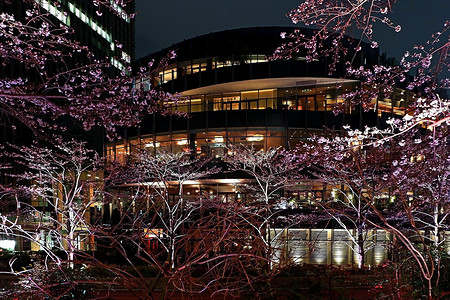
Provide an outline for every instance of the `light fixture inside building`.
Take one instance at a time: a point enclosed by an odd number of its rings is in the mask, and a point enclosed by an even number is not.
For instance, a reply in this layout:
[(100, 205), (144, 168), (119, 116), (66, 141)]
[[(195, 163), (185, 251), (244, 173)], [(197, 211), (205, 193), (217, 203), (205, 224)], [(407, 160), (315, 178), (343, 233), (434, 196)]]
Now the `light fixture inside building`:
[(182, 183), (188, 185), (193, 185), (200, 184), (200, 182), (196, 180), (187, 180)]
[(188, 143), (187, 139), (182, 139), (180, 140), (179, 140), (175, 143), (178, 145), (187, 145)]
[(158, 142), (154, 142), (156, 143), (147, 143), (146, 142), (145, 147), (149, 148), (150, 147), (160, 147), (160, 143)]
[(5, 249), (10, 251), (14, 251), (15, 250), (16, 242), (17, 241), (11, 240), (0, 240), (0, 248)]
[(224, 138), (221, 136), (215, 136), (213, 140), (211, 140), (215, 143), (222, 143), (224, 142)]
[(221, 183), (226, 183), (231, 184), (238, 183), (244, 180), (238, 179), (219, 179), (218, 182)]
[(264, 139), (263, 135), (258, 134), (253, 136), (247, 137), (247, 141), (252, 142), (262, 141)]

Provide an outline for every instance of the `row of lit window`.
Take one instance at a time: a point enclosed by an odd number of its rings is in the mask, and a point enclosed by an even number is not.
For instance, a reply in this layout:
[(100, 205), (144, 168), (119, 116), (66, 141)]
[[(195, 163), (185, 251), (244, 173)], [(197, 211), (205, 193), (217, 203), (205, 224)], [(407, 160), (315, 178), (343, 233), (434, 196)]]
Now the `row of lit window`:
[(129, 56), (126, 52), (122, 51), (121, 52), (121, 56), (122, 60), (128, 63), (132, 62), (131, 61), (130, 54)]
[[(320, 87), (279, 89), (272, 89), (248, 91), (229, 93), (202, 95), (194, 96), (190, 99), (168, 103), (170, 110), (189, 113), (208, 111), (237, 110), (270, 109), (305, 110), (310, 111), (332, 111), (336, 105), (345, 102), (342, 95), (353, 88), (350, 86), (339, 88), (334, 86), (324, 86)], [(409, 101), (405, 101), (403, 98), (399, 99), (398, 95), (394, 95), (394, 100), (387, 98), (373, 98), (370, 104), (365, 104), (366, 109), (375, 110), (379, 113), (393, 113), (399, 115), (404, 115), (413, 111), (409, 106)], [(345, 112), (350, 113), (350, 108)], [(412, 99), (412, 94), (409, 99)]]
[(122, 7), (115, 2), (117, 1), (111, 0), (110, 0), (111, 6), (119, 15), (120, 17), (128, 23), (130, 23), (130, 17), (122, 8)]
[(62, 22), (68, 26), (70, 26), (70, 20), (68, 15), (46, 0), (36, 0), (34, 1), (40, 5), (40, 6), (46, 10), (55, 17)]
[[(110, 33), (109, 33), (98, 24), (79, 9), (69, 2), (69, 10), (73, 13), (82, 21), (89, 26), (107, 41), (110, 43), (110, 47), (113, 52), (115, 49), (115, 45), (113, 41), (112, 42), (112, 37)], [(126, 62), (130, 64), (130, 55), (123, 51), (121, 51), (121, 59)], [(115, 59), (111, 59), (112, 64), (119, 69), (123, 71), (124, 67), (123, 65)], [(109, 0), (112, 2), (114, 0)]]
[[(206, 71), (208, 63), (207, 62), (208, 59), (203, 59), (195, 60), (192, 62), (182, 62), (177, 65), (174, 64), (167, 67), (163, 70), (159, 72), (157, 80), (158, 84), (166, 83), (179, 77), (179, 71), (181, 72), (181, 76), (193, 74), (200, 72)], [(241, 62), (226, 60), (228, 61), (222, 61), (217, 58), (219, 57), (208, 58), (211, 60), (211, 68), (213, 69), (233, 66), (241, 63)], [(261, 54), (253, 54), (248, 56), (248, 59), (243, 63), (247, 63), (251, 64), (267, 62), (268, 60), (266, 56)], [(151, 84), (149, 81), (151, 77), (147, 77), (147, 82), (145, 79), (135, 85), (137, 89), (141, 88), (148, 89)], [(297, 58), (297, 60), (304, 60), (301, 58)]]
[[(177, 69), (181, 71), (183, 75), (188, 75), (200, 72), (207, 71), (207, 59), (201, 59), (203, 60), (194, 61), (193, 63), (189, 62), (184, 62), (180, 63), (176, 66), (172, 65), (159, 72), (159, 77), (160, 83), (165, 83), (169, 81), (177, 79), (178, 75)], [(211, 62), (211, 67), (212, 69), (225, 67), (229, 67), (235, 65), (240, 64), (240, 62), (228, 60), (226, 61), (222, 61), (215, 57), (214, 58), (210, 58)], [(248, 59), (244, 62), (250, 64), (267, 62), (268, 60), (265, 55), (258, 54), (248, 55)]]
[(287, 100), (282, 97), (264, 98), (260, 99), (240, 100), (238, 97), (231, 100), (227, 98), (215, 98), (204, 103), (202, 99), (193, 99), (185, 101), (179, 101), (176, 105), (173, 103), (169, 103), (169, 110), (174, 111), (190, 113), (206, 111), (243, 110), (274, 109), (304, 110), (313, 111), (331, 111), (336, 103), (343, 103), (343, 98), (336, 99), (334, 98), (326, 99), (322, 99), (319, 94), (316, 96), (304, 97), (300, 99)]
[[(301, 181), (290, 187), (289, 190), (283, 193), (283, 200), (276, 206), (281, 209), (300, 208), (307, 206), (317, 207), (317, 203), (327, 202), (331, 205), (337, 206), (341, 204), (350, 203), (354, 202), (354, 197), (347, 186), (342, 186), (326, 185), (316, 181)], [(224, 179), (216, 179), (214, 183), (200, 180), (190, 180), (184, 182), (183, 191), (183, 199), (188, 200), (197, 200), (199, 195), (214, 197), (218, 197), (221, 202), (226, 202), (241, 201), (246, 202), (252, 199), (252, 194), (249, 194), (247, 189), (248, 179), (230, 178)], [(379, 192), (379, 194), (376, 199), (376, 204), (382, 206), (388, 206), (393, 204), (396, 200), (395, 196), (392, 196), (388, 189)], [(169, 185), (165, 186), (168, 190), (169, 195), (174, 196), (178, 196), (177, 182), (173, 182), (174, 186)], [(159, 186), (159, 182), (153, 182), (153, 186)], [(174, 191), (171, 187), (175, 187)]]
[(194, 96), (192, 99), (185, 100), (181, 100), (176, 103), (169, 103), (170, 110), (191, 113), (195, 112), (208, 111), (260, 109), (281, 109), (300, 110), (319, 111), (332, 110), (335, 104), (343, 102), (342, 93), (342, 89), (338, 89), (334, 86), (325, 86), (323, 87), (312, 87), (307, 89), (303, 88), (299, 89), (293, 88), (287, 90), (281, 89), (270, 89), (246, 91), (231, 93), (215, 94)]
[(199, 155), (219, 158), (231, 153), (227, 147), (230, 145), (250, 145), (259, 150), (277, 148), (283, 145), (285, 138), (281, 131), (272, 130), (268, 131), (264, 130), (243, 130), (230, 131), (225, 134), (222, 131), (198, 132), (191, 140), (186, 133), (156, 136), (155, 139), (152, 137), (146, 137), (139, 139), (128, 140), (126, 145), (122, 142), (106, 146), (106, 156), (112, 160), (125, 161), (130, 154), (134, 153), (139, 149), (148, 149), (154, 151), (183, 152), (194, 152)]
[[(103, 29), (99, 25), (71, 3), (69, 1), (69, 10), (77, 16), (81, 20), (88, 25), (111, 44), (111, 50), (115, 50), (115, 46), (112, 40), (111, 35)], [(35, 0), (37, 3), (51, 14), (70, 27), (70, 21), (69, 16), (65, 13), (61, 11), (55, 6), (51, 4), (45, 0)], [(114, 58), (111, 58), (111, 64), (115, 67), (120, 70), (125, 70), (125, 66), (118, 60)], [(121, 57), (125, 62), (130, 63), (131, 57), (125, 52), (121, 50)], [(113, 0), (110, 1), (113, 3)]]
[(88, 25), (101, 36), (109, 42), (111, 43), (112, 42), (112, 38), (110, 33), (109, 33), (105, 30), (98, 24), (79, 9), (69, 2), (68, 7), (69, 5), (69, 10), (73, 13), (82, 21), (86, 24)]
[(121, 62), (115, 58), (113, 57), (111, 57), (111, 64), (118, 69), (122, 71), (124, 71), (126, 69), (122, 62)]
[[(310, 111), (332, 111), (336, 105), (344, 101), (342, 94), (354, 88), (350, 85), (339, 88), (335, 86), (328, 86), (304, 88), (273, 89), (245, 91), (231, 93), (211, 94), (193, 96), (188, 99), (168, 103), (169, 110), (174, 111), (190, 113), (209, 111), (236, 110), (273, 109), (305, 110)], [(370, 104), (365, 104), (365, 108), (372, 110), (376, 110), (378, 114), (385, 113), (393, 113), (399, 115), (411, 114), (413, 109), (409, 107), (410, 100), (414, 97), (413, 93), (399, 89), (398, 91), (393, 95), (394, 99), (386, 98), (382, 97), (374, 98)], [(151, 88), (149, 83), (143, 80), (135, 84), (137, 89), (142, 88), (147, 91)]]

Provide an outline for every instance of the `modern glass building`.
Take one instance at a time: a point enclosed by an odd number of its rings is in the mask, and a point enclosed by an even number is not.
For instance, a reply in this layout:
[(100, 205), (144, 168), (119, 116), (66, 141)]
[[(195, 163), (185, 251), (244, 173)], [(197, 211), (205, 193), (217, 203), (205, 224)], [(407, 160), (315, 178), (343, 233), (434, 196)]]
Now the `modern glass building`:
[[(223, 202), (246, 201), (251, 195), (247, 194), (241, 186), (250, 179), (226, 171), (225, 157), (231, 145), (245, 145), (264, 150), (281, 147), (290, 149), (313, 133), (320, 134), (325, 128), (339, 130), (345, 125), (360, 129), (367, 125), (380, 125), (389, 117), (408, 114), (408, 103), (413, 94), (399, 87), (390, 95), (372, 99), (370, 107), (347, 108), (343, 113), (335, 114), (334, 109), (345, 101), (344, 94), (361, 85), (357, 79), (346, 77), (344, 66), (338, 64), (336, 71), (331, 71), (326, 57), (308, 63), (303, 52), (288, 60), (272, 60), (271, 56), (276, 47), (283, 43), (279, 33), (298, 30), (307, 35), (312, 33), (304, 29), (277, 27), (257, 27), (236, 29), (213, 33), (186, 40), (136, 62), (136, 68), (147, 65), (150, 60), (159, 60), (172, 50), (176, 51), (177, 57), (166, 66), (135, 83), (137, 89), (159, 88), (165, 91), (182, 95), (178, 102), (168, 103), (168, 109), (175, 114), (150, 116), (144, 120), (139, 128), (124, 129), (123, 138), (105, 145), (105, 154), (109, 159), (125, 163), (140, 149), (147, 149), (151, 151), (187, 152), (199, 156), (211, 158), (211, 162), (220, 166), (223, 172), (208, 179), (185, 183), (183, 199), (194, 198), (201, 194), (214, 197)], [(301, 263), (332, 264), (356, 264), (355, 259), (348, 245), (348, 234), (338, 229), (316, 229), (292, 228), (280, 235), (279, 242), (280, 255)], [(314, 209), (310, 204), (332, 197), (333, 188), (309, 180), (309, 182), (299, 182), (294, 191), (289, 191), (290, 207), (296, 209)], [(371, 231), (368, 241), (376, 246), (367, 253), (366, 263), (375, 265), (387, 259), (386, 245), (391, 237), (387, 233)], [(369, 66), (384, 62), (378, 51), (363, 43), (361, 52), (356, 55), (355, 66)], [(103, 204), (102, 211), (108, 217), (116, 205), (124, 207), (128, 192), (136, 185), (129, 183), (116, 189), (117, 198), (124, 202)], [(311, 239), (317, 242), (315, 250), (309, 249)], [(353, 49), (350, 41), (348, 48)]]
[[(226, 151), (227, 146), (241, 144), (252, 145), (259, 150), (279, 147), (292, 148), (298, 141), (309, 137), (310, 132), (317, 132), (326, 128), (339, 130), (345, 123), (357, 128), (369, 124), (374, 125), (394, 115), (408, 114), (408, 101), (413, 96), (411, 92), (398, 88), (389, 96), (373, 99), (368, 110), (362, 107), (347, 110), (342, 114), (336, 114), (332, 111), (346, 100), (342, 96), (360, 84), (358, 80), (345, 77), (344, 66), (338, 65), (337, 70), (331, 72), (326, 58), (307, 63), (301, 52), (292, 59), (284, 61), (270, 60), (275, 48), (283, 43), (279, 32), (302, 30), (306, 34), (311, 34), (309, 30), (279, 27), (257, 27), (230, 30), (204, 35), (187, 40), (137, 61), (136, 67), (145, 66), (152, 59), (158, 60), (171, 50), (176, 50), (177, 56), (168, 66), (135, 83), (137, 89), (160, 88), (168, 92), (182, 94), (180, 100), (175, 103), (168, 103), (170, 111), (186, 114), (190, 117), (153, 115), (144, 120), (139, 129), (124, 129), (123, 139), (105, 145), (106, 156), (123, 161), (136, 148), (164, 149), (170, 151), (186, 151), (196, 154), (220, 158)], [(369, 66), (383, 61), (377, 49), (373, 49), (367, 44), (363, 44), (362, 51), (357, 54), (356, 63)]]
[(35, 0), (43, 10), (57, 19), (62, 23), (74, 29), (74, 39), (82, 45), (88, 46), (98, 59), (104, 59), (109, 56), (109, 62), (117, 69), (124, 70), (124, 64), (129, 63), (134, 60), (134, 20), (131, 15), (134, 11), (134, 0), (129, 2), (124, 6), (117, 4), (116, 1), (109, 0), (112, 9), (108, 9), (100, 5), (95, 6), (93, 1), (84, 0), (80, 1), (66, 0), (58, 0), (57, 2), (48, 0)]

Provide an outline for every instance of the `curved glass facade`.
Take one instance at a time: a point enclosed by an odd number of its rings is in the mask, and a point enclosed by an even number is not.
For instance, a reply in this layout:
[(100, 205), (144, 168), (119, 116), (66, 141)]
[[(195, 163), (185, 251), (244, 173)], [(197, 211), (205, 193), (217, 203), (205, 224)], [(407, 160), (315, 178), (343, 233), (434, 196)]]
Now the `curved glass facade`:
[(336, 106), (345, 102), (344, 95), (360, 84), (355, 80), (330, 79), (306, 78), (277, 78), (234, 82), (204, 87), (183, 92), (180, 101), (168, 103), (169, 111), (187, 113), (190, 117), (182, 118), (173, 117), (159, 119), (155, 122), (156, 117), (141, 128), (139, 135), (126, 134), (129, 138), (106, 145), (106, 156), (124, 162), (127, 156), (139, 148), (144, 148), (174, 152), (183, 151), (215, 158), (222, 157), (230, 145), (251, 145), (255, 148), (264, 150), (280, 147), (291, 148), (300, 141), (308, 137), (312, 131), (322, 130), (325, 126), (329, 128), (339, 128), (343, 125), (350, 123), (360, 127), (362, 121), (375, 124), (377, 118), (396, 114), (403, 115), (407, 113), (407, 100), (413, 97), (411, 93), (400, 89), (396, 90), (392, 98), (383, 98), (373, 99), (371, 111), (364, 116), (362, 110), (348, 108), (345, 114), (337, 117), (333, 112)]
[[(292, 62), (274, 62), (267, 59), (267, 55), (251, 53), (264, 53), (250, 44), (237, 50), (219, 46), (231, 39), (226, 32), (194, 38), (176, 45), (180, 50), (179, 60), (156, 72), (154, 81), (146, 80), (136, 83), (136, 89), (158, 87), (166, 91), (179, 92), (182, 97), (176, 102), (168, 103), (169, 111), (188, 114), (185, 118), (172, 114), (165, 116), (153, 115), (143, 121), (140, 129), (129, 129), (124, 131), (125, 138), (105, 145), (105, 149), (108, 159), (125, 162), (142, 148), (156, 154), (158, 151), (183, 152), (210, 158), (210, 163), (220, 167), (222, 172), (206, 179), (184, 182), (182, 195), (175, 192), (178, 182), (169, 183), (168, 193), (174, 200), (181, 197), (186, 201), (197, 201), (200, 196), (226, 203), (235, 202), (250, 203), (255, 197), (245, 186), (256, 180), (242, 173), (231, 171), (225, 160), (231, 145), (252, 146), (256, 151), (282, 147), (289, 149), (315, 134), (325, 133), (324, 128), (339, 130), (345, 125), (362, 129), (366, 125), (380, 125), (388, 118), (412, 113), (409, 106), (413, 93), (397, 87), (388, 95), (381, 94), (365, 106), (349, 107), (337, 116), (334, 109), (345, 102), (345, 94), (360, 86), (360, 81), (337, 74), (330, 77), (326, 58), (308, 64), (299, 56)], [(270, 234), (276, 245), (274, 261), (289, 259), (296, 263), (344, 265), (356, 265), (358, 261), (350, 246), (356, 231), (352, 228), (342, 229), (332, 222), (307, 223), (286, 228), (274, 219)], [(283, 198), (275, 209), (284, 214), (317, 215), (321, 213), (321, 204), (327, 203), (333, 207), (338, 206), (340, 201), (354, 202), (354, 196), (349, 188), (343, 185), (326, 185), (312, 179), (302, 179), (288, 188), (280, 189), (279, 194)], [(387, 259), (392, 236), (384, 232), (370, 229), (365, 234), (367, 243), (366, 264), (378, 265)], [(152, 182), (142, 184), (125, 183), (114, 190), (119, 199), (126, 199), (136, 187), (151, 189)], [(380, 57), (365, 43), (360, 59), (362, 65), (379, 63)], [(395, 198), (389, 189), (381, 191), (376, 204), (387, 209), (393, 205)], [(266, 30), (243, 29), (231, 32), (242, 38), (250, 34), (261, 34)], [(129, 206), (134, 213), (139, 214), (133, 203), (120, 203)], [(231, 52), (245, 49), (251, 51), (244, 55)], [(268, 40), (258, 38), (255, 43)], [(219, 51), (230, 51), (225, 56)], [(246, 44), (243, 38), (238, 44)]]

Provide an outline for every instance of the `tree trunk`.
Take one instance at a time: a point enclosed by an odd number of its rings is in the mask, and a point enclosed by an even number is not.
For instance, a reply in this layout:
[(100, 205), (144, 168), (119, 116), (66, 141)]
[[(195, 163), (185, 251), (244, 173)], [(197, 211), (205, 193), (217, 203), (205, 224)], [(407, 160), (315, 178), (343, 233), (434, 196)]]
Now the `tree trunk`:
[(358, 268), (362, 269), (365, 265), (365, 258), (364, 239), (364, 231), (358, 228), (356, 233), (357, 235), (357, 254), (358, 264)]

